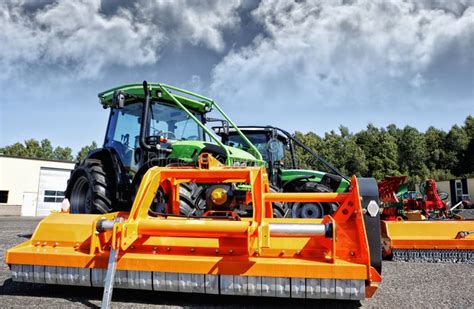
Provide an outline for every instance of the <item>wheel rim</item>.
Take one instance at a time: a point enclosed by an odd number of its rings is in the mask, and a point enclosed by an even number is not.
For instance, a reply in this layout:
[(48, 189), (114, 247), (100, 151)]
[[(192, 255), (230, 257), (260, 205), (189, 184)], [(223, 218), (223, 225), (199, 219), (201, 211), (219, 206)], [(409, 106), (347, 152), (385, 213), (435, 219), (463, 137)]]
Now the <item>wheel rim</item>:
[(85, 176), (80, 176), (77, 180), (73, 187), (71, 194), (71, 198), (70, 202), (71, 212), (74, 213), (91, 213), (91, 207), (92, 193), (90, 189), (90, 185), (88, 180)]
[(322, 205), (319, 203), (295, 203), (292, 208), (292, 217), (295, 218), (322, 218), (324, 215), (324, 211)]

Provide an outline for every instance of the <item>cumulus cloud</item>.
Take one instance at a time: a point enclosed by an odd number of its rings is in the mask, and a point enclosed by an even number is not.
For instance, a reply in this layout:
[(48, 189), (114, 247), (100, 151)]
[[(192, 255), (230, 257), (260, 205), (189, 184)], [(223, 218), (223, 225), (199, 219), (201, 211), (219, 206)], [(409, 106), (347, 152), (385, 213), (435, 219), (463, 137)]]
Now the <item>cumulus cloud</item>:
[(239, 107), (256, 109), (255, 100), (263, 100), (262, 111), (270, 107), (282, 107), (288, 104), (302, 112), (309, 106), (379, 105), (398, 104), (427, 104), (432, 100), (443, 99), (445, 103), (473, 101), (474, 71), (474, 1), (370, 1), (366, 0), (344, 1), (320, 1), (316, 0), (298, 1), (276, 1), (264, 0), (252, 13), (254, 19), (263, 26), (265, 33), (256, 37), (252, 44), (229, 53), (214, 69), (211, 89), (215, 96), (228, 101), (239, 102)]
[(136, 7), (140, 11), (142, 16), (151, 23), (157, 22), (164, 30), (168, 34), (169, 38), (181, 42), (189, 42), (194, 45), (202, 44), (213, 50), (220, 51), (224, 49), (225, 45), (222, 31), (225, 29), (233, 29), (237, 27), (240, 20), (237, 8), (241, 6), (241, 1), (216, 1), (212, 0), (196, 1), (176, 0), (154, 1), (142, 0)]
[(239, 21), (237, 11), (240, 1), (222, 2), (212, 1), (189, 5), (184, 1), (140, 1), (133, 4), (125, 3), (116, 7), (112, 15), (104, 11), (101, 0), (81, 0), (75, 1), (60, 0), (56, 1), (9, 1), (0, 3), (0, 80), (11, 78), (19, 78), (29, 72), (48, 72), (54, 75), (59, 70), (70, 77), (82, 79), (96, 78), (111, 66), (118, 65), (129, 67), (157, 63), (162, 50), (174, 43), (181, 44), (186, 43), (201, 44), (214, 51), (222, 51), (225, 45), (223, 39), (222, 31), (236, 26)]

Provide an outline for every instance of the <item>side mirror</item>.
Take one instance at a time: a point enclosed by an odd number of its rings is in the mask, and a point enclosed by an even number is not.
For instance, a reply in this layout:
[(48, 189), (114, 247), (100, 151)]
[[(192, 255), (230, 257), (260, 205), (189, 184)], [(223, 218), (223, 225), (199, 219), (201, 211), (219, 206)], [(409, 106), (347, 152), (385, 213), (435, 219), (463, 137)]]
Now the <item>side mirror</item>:
[(121, 109), (124, 108), (125, 102), (125, 98), (126, 100), (125, 94), (121, 91), (114, 91), (113, 96), (112, 102), (114, 107), (117, 108)]

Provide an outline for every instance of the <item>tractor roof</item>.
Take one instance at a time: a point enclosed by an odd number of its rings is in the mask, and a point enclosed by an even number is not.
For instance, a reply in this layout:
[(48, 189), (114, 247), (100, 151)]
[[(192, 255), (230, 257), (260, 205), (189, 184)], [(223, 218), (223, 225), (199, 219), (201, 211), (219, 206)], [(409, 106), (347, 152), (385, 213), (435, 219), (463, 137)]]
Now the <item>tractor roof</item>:
[[(252, 133), (271, 132), (275, 130), (276, 130), (277, 136), (282, 139), (287, 140), (288, 138), (282, 131), (282, 129), (276, 127), (270, 126), (238, 126), (239, 129), (245, 134)], [(224, 128), (222, 127), (213, 127), (213, 128), (216, 133), (216, 134), (220, 135), (224, 134)], [(237, 131), (233, 128), (229, 126), (229, 134), (233, 134), (238, 135)]]
[[(213, 101), (209, 99), (188, 91), (173, 87), (173, 96), (189, 109), (200, 112), (208, 112), (212, 109)], [(143, 83), (137, 83), (135, 84), (129, 84), (113, 88), (105, 91), (98, 94), (100, 101), (104, 108), (112, 107), (114, 103), (112, 103), (114, 91), (120, 91), (131, 95), (135, 98), (130, 99), (130, 102), (135, 102), (137, 97), (140, 98), (144, 98)], [(165, 92), (160, 91), (162, 87), (167, 87), (169, 86), (159, 83), (148, 83), (150, 90), (150, 95), (152, 100), (164, 100), (172, 104), (175, 104), (171, 97), (167, 96)]]

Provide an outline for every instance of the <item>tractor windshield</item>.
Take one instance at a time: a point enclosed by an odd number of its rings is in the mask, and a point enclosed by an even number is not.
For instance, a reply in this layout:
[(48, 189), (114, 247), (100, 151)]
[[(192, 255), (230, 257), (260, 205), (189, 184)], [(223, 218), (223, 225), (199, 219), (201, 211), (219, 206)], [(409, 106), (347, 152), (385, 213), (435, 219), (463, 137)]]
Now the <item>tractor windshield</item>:
[[(197, 123), (192, 119), (189, 116), (186, 112), (176, 107), (155, 102), (152, 105), (152, 109), (150, 127), (149, 136), (162, 136), (172, 140), (203, 140), (203, 131)], [(202, 115), (194, 112), (194, 116), (201, 120)]]
[[(111, 115), (105, 145), (109, 147), (114, 148), (121, 158), (121, 160), (125, 167), (135, 171), (138, 168), (133, 160), (135, 151), (139, 148), (140, 130), (143, 102), (137, 102), (128, 105), (120, 109), (113, 109)], [(150, 115), (147, 127), (147, 137), (152, 136), (157, 136), (166, 138), (170, 142), (181, 140), (204, 140), (204, 132), (185, 112), (177, 107), (160, 102), (152, 102)], [(203, 116), (199, 113), (194, 113), (194, 116), (201, 120)]]
[[(246, 131), (245, 135), (252, 143), (262, 155), (264, 161), (269, 161), (271, 156), (273, 161), (280, 161), (284, 160), (285, 154), (285, 146), (283, 142), (278, 139), (273, 139), (269, 141), (268, 133), (247, 133)], [(229, 134), (227, 144), (230, 146), (243, 149), (248, 151), (248, 147), (244, 140), (237, 134)]]

